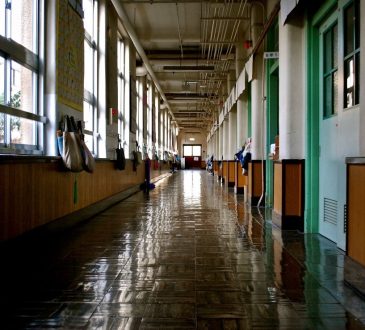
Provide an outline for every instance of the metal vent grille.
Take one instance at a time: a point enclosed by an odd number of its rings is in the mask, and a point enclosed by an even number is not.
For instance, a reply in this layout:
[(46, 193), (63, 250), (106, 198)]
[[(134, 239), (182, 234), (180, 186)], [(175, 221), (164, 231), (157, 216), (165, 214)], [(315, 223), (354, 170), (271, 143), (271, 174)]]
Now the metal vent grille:
[(324, 222), (326, 222), (330, 223), (334, 225), (337, 225), (337, 217), (338, 209), (337, 211), (338, 206), (338, 202), (335, 200), (327, 198), (324, 198)]
[(347, 231), (347, 215), (348, 217), (347, 208), (347, 204), (344, 204), (344, 233), (348, 232)]

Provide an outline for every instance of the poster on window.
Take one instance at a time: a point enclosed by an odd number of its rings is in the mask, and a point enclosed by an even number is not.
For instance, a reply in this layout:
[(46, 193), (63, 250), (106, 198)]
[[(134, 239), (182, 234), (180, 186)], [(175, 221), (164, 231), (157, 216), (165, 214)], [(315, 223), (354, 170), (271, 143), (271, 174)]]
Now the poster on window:
[(79, 111), (83, 111), (84, 81), (84, 47), (80, 47), (80, 43), (84, 41), (84, 30), (82, 18), (79, 15), (69, 4), (67, 0), (58, 0), (57, 25), (57, 34), (56, 75), (57, 93), (59, 102)]
[(137, 95), (136, 84), (136, 80), (131, 74), (130, 79), (130, 132), (135, 134), (136, 133), (137, 125)]

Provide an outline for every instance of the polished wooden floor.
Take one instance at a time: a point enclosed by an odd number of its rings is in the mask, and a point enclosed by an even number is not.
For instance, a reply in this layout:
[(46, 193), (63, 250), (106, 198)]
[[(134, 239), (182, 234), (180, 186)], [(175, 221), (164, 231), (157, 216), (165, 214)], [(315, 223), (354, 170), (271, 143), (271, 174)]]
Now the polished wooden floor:
[(1, 329), (51, 329), (55, 328), (78, 329), (365, 329), (365, 302), (343, 283), (345, 255), (333, 243), (318, 235), (306, 235), (296, 232), (282, 232), (271, 225), (269, 212), (246, 206), (242, 197), (237, 197), (232, 190), (218, 183), (216, 178), (202, 170), (179, 172), (159, 182), (149, 194), (139, 193), (107, 210), (94, 218), (64, 233), (1, 246), (1, 275), (0, 297)]

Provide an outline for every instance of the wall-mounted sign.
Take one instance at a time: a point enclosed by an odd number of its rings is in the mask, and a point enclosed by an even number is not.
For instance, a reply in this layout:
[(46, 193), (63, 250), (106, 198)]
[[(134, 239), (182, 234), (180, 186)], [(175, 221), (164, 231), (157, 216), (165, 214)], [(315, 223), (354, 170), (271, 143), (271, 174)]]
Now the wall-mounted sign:
[(278, 59), (279, 57), (279, 52), (264, 52), (264, 59)]

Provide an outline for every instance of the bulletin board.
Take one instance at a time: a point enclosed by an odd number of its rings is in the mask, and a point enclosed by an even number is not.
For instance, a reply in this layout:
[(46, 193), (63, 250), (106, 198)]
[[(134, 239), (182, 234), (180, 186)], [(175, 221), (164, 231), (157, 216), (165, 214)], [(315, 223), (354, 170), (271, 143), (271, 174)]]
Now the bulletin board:
[(84, 31), (83, 20), (75, 10), (71, 6), (67, 0), (57, 0), (57, 50), (56, 59), (57, 63), (56, 67), (57, 75), (57, 93), (59, 102), (79, 111), (83, 111), (84, 87)]

